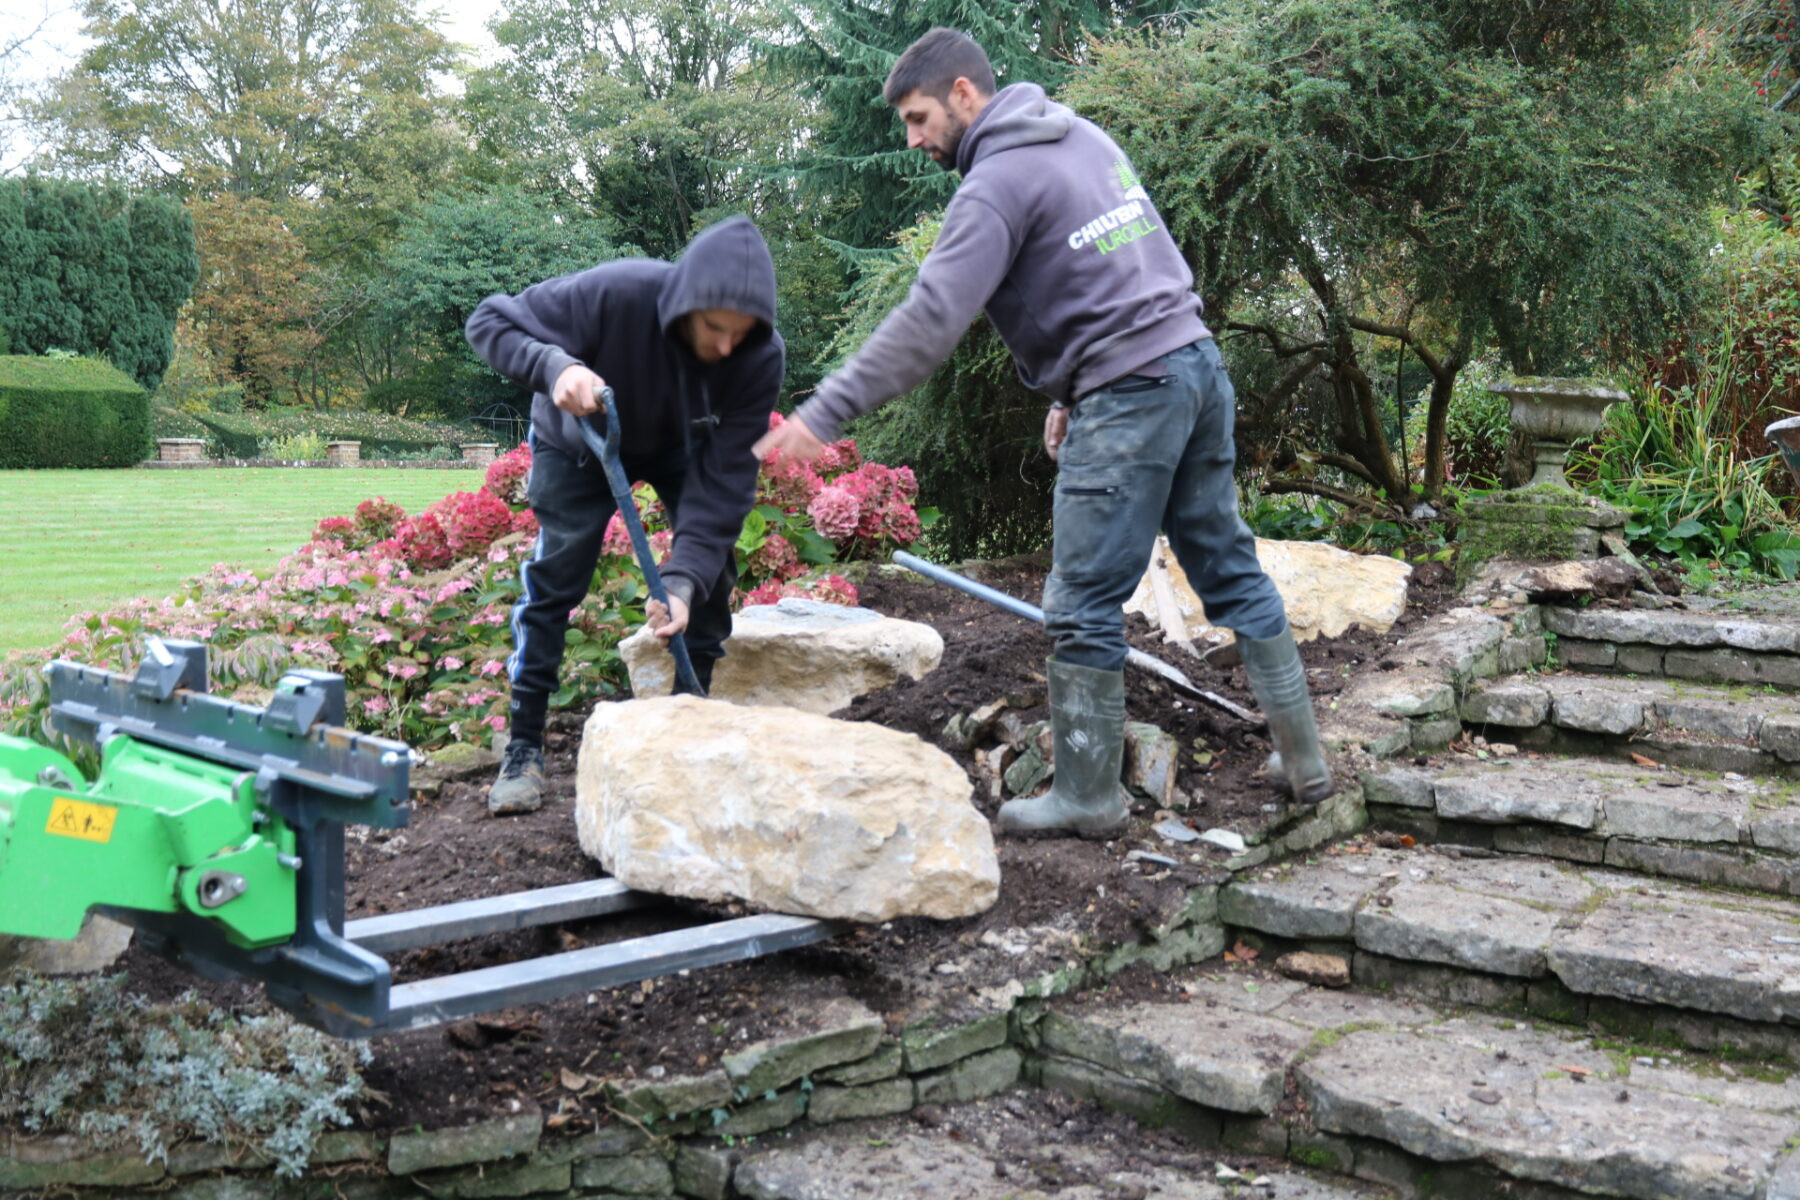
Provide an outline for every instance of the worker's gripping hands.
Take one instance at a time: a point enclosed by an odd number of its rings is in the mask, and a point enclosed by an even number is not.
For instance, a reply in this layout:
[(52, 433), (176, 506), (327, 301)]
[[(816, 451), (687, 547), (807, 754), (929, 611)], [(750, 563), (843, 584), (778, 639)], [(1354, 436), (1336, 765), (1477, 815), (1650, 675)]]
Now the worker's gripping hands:
[(646, 621), (653, 635), (665, 641), (685, 630), (689, 619), (689, 606), (682, 598), (670, 591), (668, 607), (653, 599), (646, 604)]
[(558, 376), (553, 387), (552, 399), (556, 407), (577, 417), (584, 417), (601, 410), (600, 395), (606, 385), (601, 377), (579, 362), (566, 367)]

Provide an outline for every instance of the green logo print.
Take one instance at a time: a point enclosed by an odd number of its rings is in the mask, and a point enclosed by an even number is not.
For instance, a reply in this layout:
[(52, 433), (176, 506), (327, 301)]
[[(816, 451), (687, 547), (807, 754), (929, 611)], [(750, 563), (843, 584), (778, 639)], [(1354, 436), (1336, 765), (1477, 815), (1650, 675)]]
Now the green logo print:
[(1119, 160), (1114, 163), (1113, 171), (1123, 195), (1123, 203), (1099, 215), (1068, 235), (1068, 245), (1073, 251), (1091, 247), (1103, 256), (1157, 230), (1150, 220), (1151, 211), (1149, 198), (1136, 173), (1128, 162)]

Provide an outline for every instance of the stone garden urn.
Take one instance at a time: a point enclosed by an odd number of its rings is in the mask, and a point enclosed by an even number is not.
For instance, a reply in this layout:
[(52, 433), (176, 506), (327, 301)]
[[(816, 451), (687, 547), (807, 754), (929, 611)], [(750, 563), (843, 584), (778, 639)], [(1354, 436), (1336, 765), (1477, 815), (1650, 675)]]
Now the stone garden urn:
[(1510, 399), (1512, 426), (1533, 441), (1536, 468), (1527, 488), (1547, 484), (1572, 491), (1563, 470), (1571, 444), (1592, 435), (1598, 429), (1607, 406), (1629, 398), (1625, 392), (1603, 380), (1545, 377), (1526, 377), (1500, 381), (1491, 390)]

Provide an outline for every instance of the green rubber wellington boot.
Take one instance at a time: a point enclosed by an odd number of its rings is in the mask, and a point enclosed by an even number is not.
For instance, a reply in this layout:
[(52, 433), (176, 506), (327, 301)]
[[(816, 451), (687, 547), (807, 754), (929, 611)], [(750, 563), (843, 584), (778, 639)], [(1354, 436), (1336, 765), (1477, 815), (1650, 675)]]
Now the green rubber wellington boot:
[(1268, 760), (1268, 773), (1286, 782), (1293, 797), (1302, 804), (1317, 803), (1334, 793), (1334, 784), (1321, 752), (1315, 717), (1301, 659), (1289, 628), (1268, 639), (1237, 638), (1240, 655), (1253, 691), (1269, 727), (1275, 750)]
[(1009, 800), (999, 811), (1001, 833), (1029, 836), (1068, 835), (1099, 839), (1112, 836), (1124, 828), (1130, 811), (1120, 785), (1125, 718), (1123, 671), (1100, 670), (1050, 659), (1047, 664), (1053, 736), (1054, 773), (1052, 789), (1040, 797)]

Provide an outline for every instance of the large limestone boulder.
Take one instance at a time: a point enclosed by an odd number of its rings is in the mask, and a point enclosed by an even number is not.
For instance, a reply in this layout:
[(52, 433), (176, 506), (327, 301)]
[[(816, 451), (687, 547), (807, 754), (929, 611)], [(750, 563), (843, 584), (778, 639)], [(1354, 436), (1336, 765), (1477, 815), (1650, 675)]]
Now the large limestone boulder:
[[(1278, 541), (1257, 538), (1257, 558), (1282, 596), (1296, 642), (1338, 636), (1353, 625), (1377, 632), (1388, 631), (1404, 610), (1411, 565), (1383, 555), (1356, 555), (1322, 542)], [(1212, 626), (1165, 538), (1159, 536), (1149, 569), (1126, 606), (1126, 611), (1144, 614), (1154, 626), (1169, 627), (1157, 605), (1158, 581), (1154, 578), (1160, 562), (1167, 572), (1167, 581), (1179, 618), (1173, 618), (1200, 649), (1234, 641), (1232, 631)]]
[[(789, 707), (822, 714), (838, 710), (858, 696), (891, 685), (904, 678), (917, 680), (937, 666), (943, 654), (943, 639), (928, 625), (883, 616), (871, 610), (786, 597), (774, 605), (748, 606), (735, 615), (725, 658), (717, 664), (709, 696), (745, 705)], [(674, 658), (646, 626), (620, 644), (635, 698), (669, 695), (674, 683)]]
[(910, 914), (950, 919), (985, 911), (998, 897), (999, 871), (989, 824), (972, 805), (969, 779), (950, 757), (916, 737), (864, 722), (846, 722), (789, 708), (749, 707), (679, 696), (598, 705), (586, 726), (578, 765), (576, 822), (581, 847), (621, 881), (634, 889), (717, 902), (736, 899), (767, 911), (876, 922)]
[(96, 913), (89, 913), (77, 937), (70, 939), (46, 939), (0, 936), (0, 979), (27, 972), (43, 975), (66, 975), (90, 973), (110, 968), (128, 950), (133, 934), (132, 927)]

